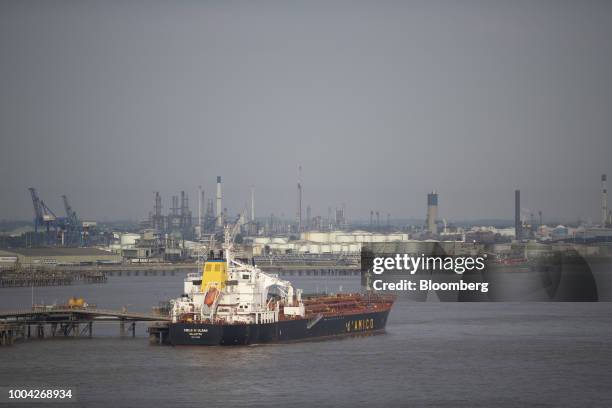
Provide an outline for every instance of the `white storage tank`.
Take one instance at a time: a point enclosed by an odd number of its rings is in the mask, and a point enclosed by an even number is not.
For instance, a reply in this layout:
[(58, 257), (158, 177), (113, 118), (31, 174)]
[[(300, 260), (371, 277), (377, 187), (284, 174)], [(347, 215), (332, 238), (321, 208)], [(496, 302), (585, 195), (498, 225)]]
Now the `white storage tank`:
[(140, 234), (132, 233), (126, 233), (121, 235), (120, 239), (120, 243), (122, 247), (126, 247), (133, 246), (135, 245), (137, 240), (141, 238)]
[(322, 232), (313, 231), (303, 234), (307, 241), (310, 241), (320, 243), (328, 243), (330, 239), (329, 233), (325, 232)]
[(360, 252), (361, 248), (361, 244), (359, 243), (352, 243), (354, 244), (349, 244), (349, 252), (353, 253), (357, 253)]
[(321, 253), (321, 246), (318, 244), (310, 244), (309, 246), (308, 244), (309, 252), (313, 254), (317, 254)]
[(278, 247), (284, 251), (291, 250), (292, 252), (295, 248), (295, 245), (292, 243), (285, 243), (283, 244), (279, 244)]
[(335, 243), (330, 245), (331, 247), (331, 252), (334, 253), (341, 253), (342, 251), (342, 245), (340, 244), (335, 244)]
[(355, 242), (359, 243), (366, 242), (368, 241), (365, 241), (367, 234), (363, 232), (359, 232), (354, 235), (355, 241)]
[(387, 240), (390, 241), (401, 241), (402, 239), (402, 234), (398, 234), (394, 233), (395, 234), (390, 234), (387, 236)]
[(328, 233), (329, 238), (327, 242), (334, 243), (338, 242), (338, 236), (340, 235), (344, 235), (345, 233), (341, 231), (332, 231)]
[(336, 238), (338, 243), (350, 243), (355, 242), (355, 236), (350, 234), (346, 234), (340, 235), (339, 233)]

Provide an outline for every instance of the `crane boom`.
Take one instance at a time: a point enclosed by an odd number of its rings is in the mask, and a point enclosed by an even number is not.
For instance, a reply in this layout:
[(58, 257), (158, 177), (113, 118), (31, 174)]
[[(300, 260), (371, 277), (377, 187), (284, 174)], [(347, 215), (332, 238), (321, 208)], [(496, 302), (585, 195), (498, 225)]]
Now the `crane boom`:
[(66, 195), (62, 195), (62, 197), (66, 214), (67, 219), (71, 221), (74, 221), (75, 224), (78, 223), (78, 218), (76, 213), (72, 208), (69, 203), (68, 199)]
[(35, 189), (36, 188), (30, 187), (29, 190), (31, 194), (32, 201), (34, 210), (34, 223), (35, 231), (37, 231), (38, 227), (38, 226), (43, 224), (42, 219), (42, 210), (40, 204), (40, 199)]
[(229, 268), (234, 261), (233, 258), (232, 251), (235, 238), (240, 228), (240, 223), (241, 215), (239, 215), (236, 221), (233, 226), (226, 225), (224, 231), (224, 242), (223, 247), (226, 254), (226, 261)]
[(53, 211), (49, 208), (39, 196), (35, 188), (30, 187), (29, 190), (31, 194), (35, 213), (35, 223), (41, 224), (44, 222), (51, 222), (56, 221), (57, 217)]

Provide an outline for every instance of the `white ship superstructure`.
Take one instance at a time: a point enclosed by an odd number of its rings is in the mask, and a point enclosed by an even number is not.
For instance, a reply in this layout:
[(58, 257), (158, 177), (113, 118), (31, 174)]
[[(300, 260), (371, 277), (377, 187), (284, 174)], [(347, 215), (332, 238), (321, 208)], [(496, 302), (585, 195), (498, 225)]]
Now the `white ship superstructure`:
[[(236, 230), (236, 226), (231, 230), (226, 227), (224, 249), (225, 259), (208, 259), (203, 268), (202, 275), (191, 274), (185, 279), (183, 296), (172, 301), (172, 322), (183, 321), (206, 322), (232, 324), (259, 324), (277, 322), (283, 318), (305, 317), (305, 309), (301, 296), (301, 290), (295, 290), (290, 282), (279, 279), (277, 275), (265, 273), (255, 266), (235, 260), (232, 255), (233, 239)], [(277, 288), (279, 295), (268, 297), (272, 288)]]

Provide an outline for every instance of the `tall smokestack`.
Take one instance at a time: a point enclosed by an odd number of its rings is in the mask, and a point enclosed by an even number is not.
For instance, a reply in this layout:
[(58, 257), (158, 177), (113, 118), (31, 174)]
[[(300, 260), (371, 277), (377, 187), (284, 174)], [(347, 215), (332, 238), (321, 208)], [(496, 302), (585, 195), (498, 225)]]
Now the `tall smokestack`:
[(172, 197), (172, 210), (171, 208), (172, 215), (177, 216), (179, 211), (179, 201), (178, 196), (174, 195)]
[(180, 195), (181, 199), (180, 210), (180, 214), (183, 218), (185, 216), (186, 212), (186, 196), (185, 191), (181, 191)]
[(217, 180), (216, 203), (216, 212), (217, 226), (219, 227), (223, 227), (223, 214), (222, 199), (221, 176), (217, 176)]
[(606, 174), (602, 174), (601, 178), (602, 190), (602, 227), (606, 227), (608, 215), (607, 202), (607, 193), (606, 182), (607, 178)]
[(298, 226), (298, 232), (302, 231), (302, 193), (301, 172), (302, 168), (303, 167), (299, 166), (298, 171), (298, 181), (297, 185), (298, 195), (298, 199), (297, 212), (296, 219)]
[(255, 189), (253, 186), (251, 189), (251, 222), (255, 222)]
[(436, 222), (438, 217), (438, 194), (434, 191), (427, 195), (427, 229), (430, 234), (437, 234), (437, 226)]
[(520, 240), (522, 236), (522, 225), (520, 217), (520, 190), (516, 189), (518, 190), (515, 190), (515, 236), (517, 240)]
[(161, 197), (159, 192), (156, 192), (155, 195), (155, 216), (159, 217), (160, 216), (161, 216), (162, 207), (161, 202)]
[(201, 238), (202, 234), (202, 205), (204, 201), (204, 191), (200, 185), (198, 188), (199, 189), (198, 206), (198, 238)]
[(542, 211), (540, 210), (538, 211), (539, 219), (539, 228), (541, 228), (543, 224), (542, 217)]
[(164, 229), (162, 211), (162, 207), (161, 196), (159, 192), (155, 192), (155, 197), (154, 214), (152, 220), (152, 227), (160, 232)]

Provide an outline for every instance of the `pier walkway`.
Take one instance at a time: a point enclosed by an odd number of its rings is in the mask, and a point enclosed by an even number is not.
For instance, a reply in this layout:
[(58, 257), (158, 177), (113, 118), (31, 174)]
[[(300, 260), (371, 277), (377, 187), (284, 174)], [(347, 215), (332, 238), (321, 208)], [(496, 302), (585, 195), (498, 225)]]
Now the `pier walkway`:
[(166, 316), (130, 312), (123, 310), (119, 311), (86, 307), (79, 308), (57, 307), (36, 306), (31, 309), (24, 310), (0, 311), (0, 346), (12, 344), (16, 341), (25, 340), (35, 337), (40, 338), (61, 336), (66, 337), (93, 337), (93, 322), (119, 322), (120, 336), (125, 336), (129, 331), (134, 338), (136, 322), (166, 322), (171, 319)]

